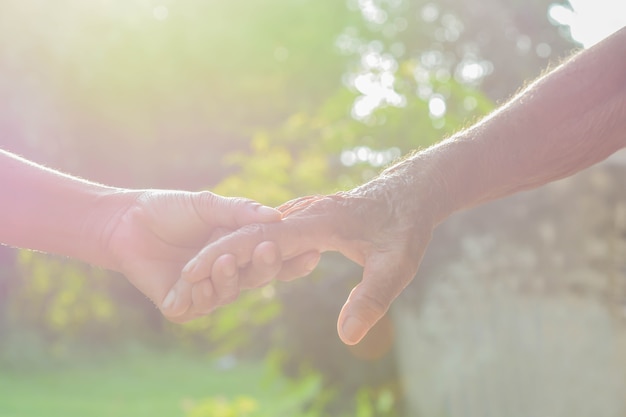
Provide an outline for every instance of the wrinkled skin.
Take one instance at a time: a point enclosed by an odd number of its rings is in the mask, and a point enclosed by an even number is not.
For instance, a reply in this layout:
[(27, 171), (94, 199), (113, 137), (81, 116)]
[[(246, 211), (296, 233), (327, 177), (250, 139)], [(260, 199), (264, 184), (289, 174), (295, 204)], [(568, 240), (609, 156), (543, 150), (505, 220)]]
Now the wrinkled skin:
[(264, 240), (277, 244), (284, 261), (310, 251), (339, 251), (364, 267), (362, 282), (354, 288), (340, 315), (338, 328), (342, 341), (355, 344), (386, 311), (392, 301), (414, 276), (435, 225), (440, 223), (450, 214), (566, 177), (603, 160), (626, 145), (626, 27), (580, 53), (528, 86), (503, 106), (473, 126), (393, 166), (376, 179), (351, 191), (330, 196), (305, 197), (282, 206), (283, 222), (247, 226), (207, 246), (185, 267), (183, 275), (186, 282), (198, 285), (209, 277), (213, 281), (212, 270), (223, 254), (235, 255), (238, 267), (244, 267), (252, 260), (255, 246)]
[[(353, 289), (340, 314), (338, 322), (338, 333), (346, 344), (357, 344), (372, 326), (386, 313), (392, 302), (414, 277), (431, 236), (434, 225), (434, 218), (421, 208), (420, 197), (396, 191), (398, 187), (406, 186), (399, 176), (391, 173), (353, 190), (332, 195), (302, 197), (283, 204), (279, 209), (283, 214), (283, 219), (280, 223), (255, 224), (246, 226), (206, 246), (183, 270), (184, 281), (198, 285), (215, 278), (213, 274), (215, 264), (223, 253), (233, 254), (241, 268), (252, 261), (254, 249), (260, 242), (268, 241), (276, 243), (284, 260), (294, 259), (306, 253), (330, 251), (337, 251), (364, 267), (362, 281)], [(294, 278), (286, 274), (279, 274), (278, 279)]]

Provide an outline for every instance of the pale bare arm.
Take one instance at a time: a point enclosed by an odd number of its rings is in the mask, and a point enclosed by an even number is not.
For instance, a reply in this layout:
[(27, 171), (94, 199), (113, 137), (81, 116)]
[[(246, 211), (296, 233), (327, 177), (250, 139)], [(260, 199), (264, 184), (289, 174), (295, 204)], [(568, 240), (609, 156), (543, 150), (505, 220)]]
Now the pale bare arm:
[(2, 200), (0, 207), (0, 242), (13, 246), (68, 256), (86, 261), (95, 265), (115, 269), (115, 262), (107, 249), (107, 240), (116, 219), (133, 204), (139, 193), (93, 183), (52, 170), (2, 150), (0, 150), (0, 193)]
[(271, 222), (280, 220), (280, 212), (247, 199), (221, 197), (209, 192), (195, 192), (156, 190), (130, 190), (105, 186), (71, 176), (36, 164), (0, 149), (0, 242), (11, 246), (41, 251), (70, 257), (123, 273), (129, 281), (157, 304), (168, 318), (174, 321), (186, 321), (211, 311), (221, 299), (232, 300), (239, 293), (241, 281), (268, 281), (280, 273), (304, 275), (315, 266), (319, 253), (310, 253), (283, 264), (273, 243), (264, 242), (254, 251), (252, 263), (239, 271), (232, 256), (227, 255), (218, 262), (215, 271), (215, 280), (186, 293), (187, 301), (186, 309), (177, 309), (175, 305), (167, 305), (165, 296), (179, 277), (184, 264), (217, 233), (224, 229), (231, 230), (252, 222)]

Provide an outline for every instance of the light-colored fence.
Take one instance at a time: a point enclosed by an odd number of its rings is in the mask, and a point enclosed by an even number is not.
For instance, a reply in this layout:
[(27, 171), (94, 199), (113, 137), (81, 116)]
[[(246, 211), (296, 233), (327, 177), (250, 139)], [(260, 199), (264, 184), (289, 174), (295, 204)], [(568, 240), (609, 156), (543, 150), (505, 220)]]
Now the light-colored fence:
[(416, 279), (393, 307), (392, 315), (396, 330), (396, 356), (406, 392), (407, 415), (414, 417), (626, 417), (626, 165), (607, 162), (572, 177), (531, 192), (519, 194), (455, 216), (438, 230)]

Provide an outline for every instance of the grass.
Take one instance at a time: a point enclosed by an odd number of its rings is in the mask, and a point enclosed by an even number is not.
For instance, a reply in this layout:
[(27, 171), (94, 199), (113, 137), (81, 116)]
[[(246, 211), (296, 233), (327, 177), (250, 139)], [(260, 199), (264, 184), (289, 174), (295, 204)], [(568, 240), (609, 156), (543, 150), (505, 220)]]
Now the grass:
[(198, 401), (210, 397), (232, 398), (244, 395), (266, 402), (268, 396), (276, 395), (276, 384), (264, 385), (265, 373), (262, 366), (239, 364), (231, 369), (221, 369), (212, 361), (172, 354), (164, 355), (153, 353), (138, 353), (104, 361), (92, 362), (82, 361), (69, 367), (22, 371), (0, 369), (0, 417), (62, 417), (82, 416), (97, 417), (130, 416), (137, 417), (186, 416), (185, 410)]

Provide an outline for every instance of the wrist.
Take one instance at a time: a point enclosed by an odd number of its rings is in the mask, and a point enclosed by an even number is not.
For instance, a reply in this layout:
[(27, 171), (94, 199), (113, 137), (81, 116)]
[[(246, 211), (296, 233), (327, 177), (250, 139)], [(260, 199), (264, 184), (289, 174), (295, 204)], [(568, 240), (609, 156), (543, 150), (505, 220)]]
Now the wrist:
[(476, 206), (499, 195), (498, 178), (494, 178), (489, 171), (490, 163), (489, 159), (496, 156), (484, 151), (479, 142), (472, 136), (479, 133), (468, 130), (441, 142), (417, 154), (411, 160), (411, 169), (420, 171), (415, 176), (428, 183), (430, 187), (422, 186), (437, 225), (453, 213)]
[(451, 188), (453, 184), (447, 176), (446, 166), (438, 150), (434, 147), (416, 153), (397, 164), (387, 169), (372, 182), (381, 184), (371, 188), (386, 190), (387, 194), (400, 197), (404, 202), (398, 209), (405, 212), (405, 215), (415, 219), (425, 219), (435, 226), (442, 222), (457, 209), (458, 202), (453, 198), (455, 193)]
[(85, 242), (91, 242), (89, 253), (84, 255), (84, 260), (94, 265), (119, 272), (121, 271), (119, 252), (115, 243), (120, 239), (113, 239), (115, 234), (120, 234), (120, 229), (124, 228), (125, 220), (143, 191), (111, 188), (102, 191), (93, 199), (92, 206), (83, 223), (83, 238)]

